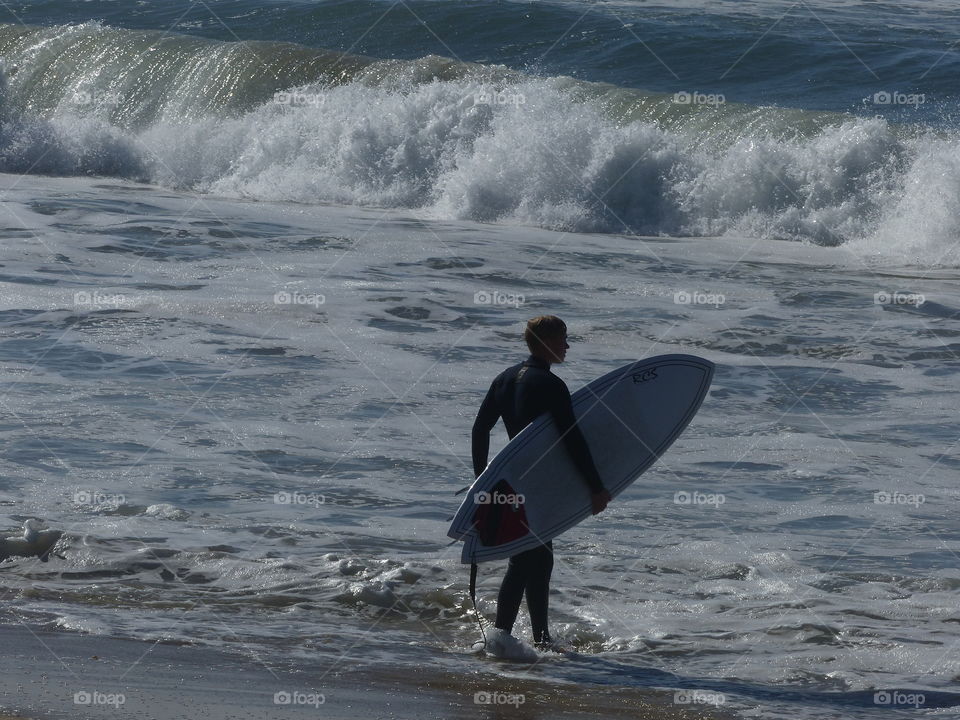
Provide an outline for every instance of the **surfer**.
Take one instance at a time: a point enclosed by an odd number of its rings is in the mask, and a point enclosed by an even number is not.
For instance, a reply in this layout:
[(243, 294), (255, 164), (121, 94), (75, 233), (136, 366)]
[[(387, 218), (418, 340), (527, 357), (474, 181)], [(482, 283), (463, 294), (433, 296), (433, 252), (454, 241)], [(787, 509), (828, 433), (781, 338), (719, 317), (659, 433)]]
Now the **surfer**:
[[(593, 515), (603, 511), (611, 498), (598, 473), (585, 439), (577, 426), (569, 391), (564, 381), (550, 371), (551, 364), (563, 362), (568, 348), (566, 325), (559, 317), (547, 315), (528, 320), (523, 337), (531, 353), (526, 361), (505, 370), (493, 381), (479, 410), (472, 431), (472, 456), (475, 475), (479, 476), (486, 467), (489, 453), (489, 434), (499, 418), (503, 419), (510, 440), (538, 416), (550, 412), (567, 449), (590, 489)], [(495, 628), (510, 636), (525, 593), (535, 646), (539, 649), (551, 649), (553, 645), (548, 629), (548, 605), (549, 585), (553, 564), (552, 540), (538, 547), (510, 557), (498, 597)]]

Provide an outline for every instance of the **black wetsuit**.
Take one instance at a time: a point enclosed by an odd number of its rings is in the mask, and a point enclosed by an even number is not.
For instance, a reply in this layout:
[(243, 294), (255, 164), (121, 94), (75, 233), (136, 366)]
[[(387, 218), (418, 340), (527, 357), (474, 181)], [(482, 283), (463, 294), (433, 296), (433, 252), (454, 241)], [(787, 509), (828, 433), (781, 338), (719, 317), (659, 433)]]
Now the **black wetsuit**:
[[(602, 492), (604, 488), (583, 435), (576, 425), (569, 391), (563, 381), (551, 372), (547, 362), (531, 355), (525, 362), (508, 368), (493, 381), (477, 415), (472, 432), (472, 455), (475, 474), (479, 476), (486, 467), (489, 451), (489, 434), (499, 418), (503, 418), (508, 435), (511, 439), (536, 418), (548, 411), (552, 414), (565, 445), (593, 493)], [(553, 565), (552, 541), (511, 557), (499, 592), (495, 627), (511, 632), (525, 592), (535, 642), (549, 641), (547, 626), (549, 583)]]

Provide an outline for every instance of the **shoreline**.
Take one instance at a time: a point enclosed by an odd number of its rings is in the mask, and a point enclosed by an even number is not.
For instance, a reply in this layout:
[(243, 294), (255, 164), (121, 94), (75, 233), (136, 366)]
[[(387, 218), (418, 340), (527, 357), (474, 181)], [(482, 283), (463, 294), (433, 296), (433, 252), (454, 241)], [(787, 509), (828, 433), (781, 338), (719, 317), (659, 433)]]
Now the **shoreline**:
[[(46, 720), (137, 716), (161, 720), (201, 717), (217, 720), (253, 718), (326, 717), (354, 720), (377, 718), (406, 718), (448, 720), (503, 717), (508, 713), (522, 720), (628, 718), (635, 720), (718, 720), (728, 716), (702, 706), (680, 707), (674, 704), (670, 692), (598, 685), (575, 685), (576, 693), (565, 693), (563, 685), (498, 675), (494, 666), (489, 673), (439, 673), (421, 668), (345, 668), (327, 674), (327, 664), (297, 663), (294, 669), (278, 669), (252, 659), (209, 648), (118, 639), (19, 625), (2, 625), (5, 641), (0, 688), (0, 720)], [(323, 679), (312, 688), (311, 677)]]

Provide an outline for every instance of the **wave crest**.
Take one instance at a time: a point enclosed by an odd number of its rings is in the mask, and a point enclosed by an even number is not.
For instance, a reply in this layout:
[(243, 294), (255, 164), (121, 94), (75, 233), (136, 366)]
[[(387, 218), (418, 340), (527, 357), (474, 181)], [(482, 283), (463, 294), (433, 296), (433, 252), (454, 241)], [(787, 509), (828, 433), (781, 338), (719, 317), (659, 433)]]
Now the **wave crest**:
[[(344, 203), (421, 209), (434, 217), (528, 224), (573, 231), (682, 236), (730, 234), (810, 240), (825, 245), (852, 243), (877, 253), (910, 235), (911, 252), (922, 260), (927, 245), (944, 246), (960, 229), (960, 158), (956, 136), (893, 127), (881, 119), (728, 104), (680, 102), (674, 97), (559, 77), (535, 78), (494, 66), (469, 65), (442, 58), (378, 61), (284, 44), (235, 44), (86, 25), (54, 28), (0, 27), (0, 48), (9, 67), (0, 94), (0, 170), (8, 172), (87, 173), (134, 178), (178, 188), (261, 200)], [(62, 57), (73, 47), (70, 67)]]

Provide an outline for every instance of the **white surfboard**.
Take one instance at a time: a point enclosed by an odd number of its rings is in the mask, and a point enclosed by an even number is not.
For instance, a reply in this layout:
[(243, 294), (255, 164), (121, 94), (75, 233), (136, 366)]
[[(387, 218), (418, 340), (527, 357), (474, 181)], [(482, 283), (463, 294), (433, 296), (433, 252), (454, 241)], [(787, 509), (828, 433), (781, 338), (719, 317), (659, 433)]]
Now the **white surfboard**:
[[(505, 558), (541, 545), (591, 515), (590, 491), (559, 436), (553, 418), (547, 413), (530, 424), (507, 444), (474, 482), (455, 517), (447, 535), (464, 543), (461, 559), (463, 563), (476, 563)], [(600, 377), (572, 395), (573, 408), (600, 475), (611, 495), (616, 497), (659, 458), (686, 427), (699, 408), (709, 388), (715, 366), (709, 361), (695, 356), (674, 354), (637, 361)]]

